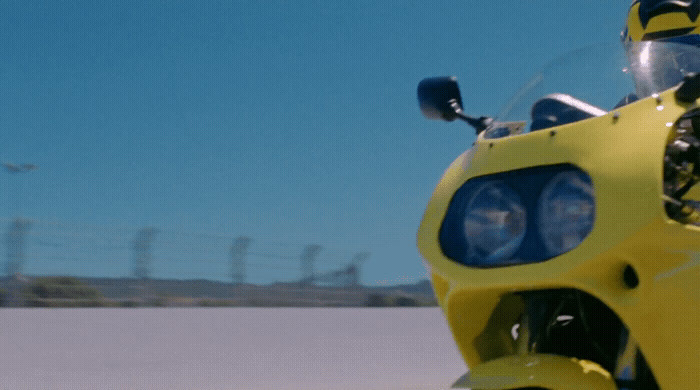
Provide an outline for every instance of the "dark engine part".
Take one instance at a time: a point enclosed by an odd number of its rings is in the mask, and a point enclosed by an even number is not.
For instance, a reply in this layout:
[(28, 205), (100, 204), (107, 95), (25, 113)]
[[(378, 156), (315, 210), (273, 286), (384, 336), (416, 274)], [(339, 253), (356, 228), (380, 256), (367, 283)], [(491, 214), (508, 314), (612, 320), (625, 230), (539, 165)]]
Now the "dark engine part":
[[(617, 315), (603, 303), (592, 296), (577, 290), (565, 289), (524, 292), (520, 293), (525, 303), (525, 313), (529, 330), (529, 351), (536, 353), (553, 354), (592, 361), (599, 364), (613, 375), (622, 369), (621, 353), (628, 347), (629, 332)], [(631, 370), (633, 374), (626, 378), (616, 377), (618, 388), (633, 390), (658, 390), (659, 387), (641, 352), (634, 345), (635, 355)]]
[(668, 216), (677, 221), (684, 223), (700, 225), (700, 201), (691, 199), (683, 199), (690, 189), (700, 181), (700, 110), (695, 109), (686, 113), (676, 122), (676, 131), (674, 136), (667, 145), (664, 160), (664, 183), (665, 207)]

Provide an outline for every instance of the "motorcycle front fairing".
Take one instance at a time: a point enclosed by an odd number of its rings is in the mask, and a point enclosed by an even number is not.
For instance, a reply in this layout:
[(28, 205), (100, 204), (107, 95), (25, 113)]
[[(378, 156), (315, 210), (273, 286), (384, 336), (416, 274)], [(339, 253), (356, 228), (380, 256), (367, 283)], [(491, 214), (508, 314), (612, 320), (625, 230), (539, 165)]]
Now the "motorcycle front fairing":
[[(464, 386), (483, 389), (536, 387), (554, 390), (570, 388), (552, 377), (552, 372), (574, 372), (573, 367), (597, 367), (591, 372), (607, 372), (591, 388), (636, 388), (641, 383), (651, 383), (663, 389), (695, 389), (700, 379), (697, 369), (700, 365), (700, 228), (691, 217), (688, 221), (670, 214), (669, 203), (700, 200), (700, 186), (693, 185), (683, 193), (684, 200), (668, 199), (669, 146), (683, 131), (683, 118), (695, 112), (697, 104), (676, 99), (675, 87), (614, 109), (615, 104), (624, 94), (610, 96), (590, 91), (593, 107), (607, 107), (610, 111), (595, 112), (583, 119), (522, 134), (495, 129), (499, 122), (480, 134), (471, 149), (459, 156), (445, 172), (427, 207), (417, 235), (417, 244), (431, 271), (433, 287), (461, 354), (473, 373), (460, 383)], [(549, 240), (542, 219), (546, 218), (541, 199), (551, 192), (552, 180), (567, 176), (592, 191), (581, 191), (574, 210), (555, 199), (552, 207), (561, 207), (570, 218), (591, 215), (590, 224), (582, 235)], [(501, 122), (521, 120), (534, 103), (521, 97), (508, 105), (505, 111), (522, 115), (498, 118)], [(511, 384), (487, 384), (489, 365), (501, 369), (511, 364)], [(516, 368), (512, 363), (529, 357), (548, 356), (545, 363)], [(569, 90), (547, 90), (538, 82), (527, 87), (538, 96)], [(622, 73), (630, 73), (630, 66), (616, 59), (615, 64)], [(635, 89), (630, 78), (618, 86)], [(568, 193), (579, 191), (571, 186), (559, 192)], [(584, 370), (568, 379), (585, 378)], [(559, 249), (553, 249), (549, 242), (559, 242)], [(557, 365), (568, 369), (551, 371)], [(603, 77), (602, 84), (613, 85)], [(489, 231), (489, 223), (498, 225)]]

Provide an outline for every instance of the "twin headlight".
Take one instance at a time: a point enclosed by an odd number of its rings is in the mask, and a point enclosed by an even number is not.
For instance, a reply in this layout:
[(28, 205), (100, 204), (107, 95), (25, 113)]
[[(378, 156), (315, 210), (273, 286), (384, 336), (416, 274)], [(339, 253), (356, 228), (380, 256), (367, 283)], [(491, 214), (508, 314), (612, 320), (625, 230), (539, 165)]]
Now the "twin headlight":
[(559, 165), (529, 168), (470, 179), (456, 192), (450, 204), (439, 235), (440, 244), (444, 254), (456, 262), (474, 267), (494, 267), (543, 261), (567, 252), (578, 246), (592, 230), (595, 216), (595, 202), (591, 177), (573, 165), (563, 164)]

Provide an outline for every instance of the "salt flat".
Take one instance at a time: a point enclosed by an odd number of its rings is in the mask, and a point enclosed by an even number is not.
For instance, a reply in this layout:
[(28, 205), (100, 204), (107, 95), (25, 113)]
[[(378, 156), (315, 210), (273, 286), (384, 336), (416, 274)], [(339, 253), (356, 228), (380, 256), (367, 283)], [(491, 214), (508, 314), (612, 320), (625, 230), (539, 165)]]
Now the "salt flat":
[(13, 389), (398, 389), (444, 389), (466, 371), (439, 308), (141, 308), (134, 309), (0, 309), (0, 388)]

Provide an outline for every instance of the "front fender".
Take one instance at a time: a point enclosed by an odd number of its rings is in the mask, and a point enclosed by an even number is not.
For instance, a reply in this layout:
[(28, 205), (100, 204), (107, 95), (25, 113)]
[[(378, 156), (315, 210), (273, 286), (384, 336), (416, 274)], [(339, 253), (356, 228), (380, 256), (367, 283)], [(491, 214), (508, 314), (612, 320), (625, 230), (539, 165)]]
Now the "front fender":
[(597, 364), (589, 361), (552, 355), (540, 354), (530, 354), (519, 356), (509, 356), (496, 359), (477, 365), (455, 383), (451, 388), (463, 388), (475, 390), (509, 390), (529, 388), (540, 388), (554, 390), (614, 390), (618, 389), (610, 373)]

